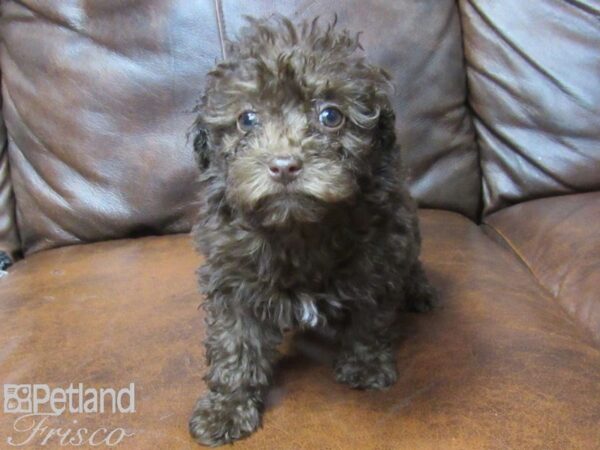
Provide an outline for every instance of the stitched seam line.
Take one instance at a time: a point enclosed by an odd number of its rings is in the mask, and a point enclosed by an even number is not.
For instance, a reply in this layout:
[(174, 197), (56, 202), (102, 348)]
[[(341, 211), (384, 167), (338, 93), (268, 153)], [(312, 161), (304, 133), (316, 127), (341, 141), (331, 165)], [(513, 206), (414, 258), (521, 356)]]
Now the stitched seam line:
[(530, 265), (525, 258), (505, 235), (499, 230), (489, 223), (484, 223), (485, 227), (493, 232), (506, 243), (512, 252), (524, 265), (528, 270), (537, 284), (548, 296), (556, 301), (560, 307), (568, 321), (572, 324), (584, 335), (591, 340), (592, 346), (595, 350), (599, 350), (600, 346), (594, 337), (593, 333), (587, 326), (571, 315), (561, 303), (558, 296), (553, 294), (538, 278)]
[(504, 234), (499, 230), (489, 223), (485, 223), (485, 225), (502, 239), (508, 246), (515, 255), (525, 266), (531, 274), (536, 281), (539, 286), (548, 293), (551, 297), (556, 299), (556, 296), (552, 294), (548, 288), (542, 284), (530, 265), (522, 254)]

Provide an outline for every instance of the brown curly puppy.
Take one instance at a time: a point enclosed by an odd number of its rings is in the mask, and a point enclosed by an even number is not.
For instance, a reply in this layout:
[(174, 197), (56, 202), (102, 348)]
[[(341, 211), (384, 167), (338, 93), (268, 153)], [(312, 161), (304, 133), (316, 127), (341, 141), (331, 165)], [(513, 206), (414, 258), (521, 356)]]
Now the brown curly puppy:
[(193, 235), (207, 262), (199, 271), (207, 316), (206, 354), (209, 367), (205, 380), (210, 391), (198, 401), (189, 424), (190, 432), (201, 444), (220, 445), (249, 435), (260, 425), (262, 405), (283, 332), (300, 327), (329, 327), (338, 330), (342, 345), (334, 367), (336, 379), (357, 389), (382, 389), (396, 382), (397, 373), (391, 343), (391, 328), (397, 308), (424, 310), (431, 306), (432, 292), (419, 261), (420, 238), (415, 207), (401, 178), (400, 153), (395, 141), (394, 114), (386, 92), (390, 79), (384, 71), (367, 63), (359, 53), (358, 37), (336, 29), (334, 23), (322, 27), (317, 20), (296, 26), (282, 16), (267, 20), (254, 20), (229, 47), (228, 57), (209, 73), (206, 90), (199, 108), (194, 144), (201, 173), (201, 215)]

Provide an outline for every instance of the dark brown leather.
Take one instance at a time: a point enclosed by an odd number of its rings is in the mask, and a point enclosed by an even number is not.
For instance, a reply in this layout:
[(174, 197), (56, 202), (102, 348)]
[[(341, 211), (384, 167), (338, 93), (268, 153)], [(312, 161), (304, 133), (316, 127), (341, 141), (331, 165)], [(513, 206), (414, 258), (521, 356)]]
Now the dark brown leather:
[[(424, 241), (424, 263), (442, 299), (438, 310), (424, 315), (408, 314), (401, 321), (403, 339), (398, 346), (399, 382), (387, 392), (359, 392), (334, 383), (330, 367), (331, 352), (311, 341), (300, 341), (295, 353), (283, 359), (261, 431), (234, 447), (244, 449), (558, 449), (596, 449), (600, 440), (600, 351), (592, 345), (591, 339), (574, 324), (513, 253), (494, 242), (482, 230), (459, 215), (440, 211), (421, 212)], [(67, 247), (38, 253), (16, 264), (0, 282), (0, 381), (15, 383), (50, 383), (56, 387), (80, 382), (97, 387), (121, 387), (135, 381), (137, 413), (129, 415), (83, 415), (52, 418), (52, 426), (72, 427), (71, 418), (89, 429), (123, 427), (136, 434), (118, 449), (197, 449), (187, 434), (186, 421), (198, 394), (203, 392), (202, 311), (196, 309), (200, 299), (196, 291), (194, 271), (199, 262), (188, 236), (167, 236)], [(0, 438), (12, 435), (13, 415), (0, 413)]]
[(484, 212), (489, 213), (518, 202), (552, 195), (600, 190), (600, 84), (598, 80), (600, 64), (600, 3), (596, 0), (559, 1), (485, 0), (460, 0), (470, 96), (469, 101), (473, 109), (481, 154)]
[(520, 204), (491, 215), (485, 221), (508, 242), (514, 251), (525, 263), (537, 280), (568, 312), (575, 320), (589, 330), (599, 344), (600, 342), (600, 192), (589, 193), (549, 198)]
[(14, 199), (13, 191), (8, 161), (8, 154), (7, 150), (8, 138), (3, 116), (0, 112), (0, 251), (4, 251), (14, 259), (17, 255), (16, 254), (20, 249), (20, 245), (16, 223)]
[(2, 1), (2, 51), (0, 57), (5, 104), (4, 113), (11, 140), (9, 149), (12, 175), (17, 202), (19, 226), (25, 250), (29, 253), (53, 246), (140, 234), (188, 231), (195, 214), (193, 185), (196, 175), (191, 148), (185, 137), (193, 121), (192, 110), (199, 97), (204, 73), (220, 54), (214, 4), (210, 1), (144, 0), (106, 1), (62, 0), (48, 1)]
[[(241, 13), (261, 15), (273, 12), (273, 2), (226, 2), (218, 8), (219, 2), (162, 0), (102, 2), (56, 0), (51, 2), (3, 1), (2, 52), (0, 56), (6, 101), (5, 116), (13, 141), (9, 148), (23, 244), (27, 253), (61, 245), (149, 233), (170, 233), (189, 229), (194, 213), (193, 199), (195, 170), (186, 134), (194, 118), (190, 112), (200, 95), (205, 72), (221, 54), (219, 23), (223, 35), (231, 35), (239, 26)], [(399, 137), (404, 148), (412, 190), (423, 205), (457, 210), (475, 219), (480, 201), (480, 180), (474, 134), (465, 105), (466, 86), (457, 9), (452, 0), (431, 0), (409, 3), (399, 10), (391, 0), (374, 5), (355, 0), (340, 5), (329, 2), (290, 1), (277, 3), (277, 9), (296, 18), (324, 14), (330, 19), (337, 9), (342, 25), (365, 31), (362, 41), (373, 61), (388, 68), (398, 88), (393, 100), (397, 109)]]
[(238, 29), (246, 24), (245, 15), (260, 17), (279, 13), (297, 20), (321, 16), (322, 21), (331, 21), (336, 13), (340, 26), (361, 33), (360, 40), (370, 61), (385, 68), (392, 76), (396, 91), (392, 96), (396, 117), (398, 139), (402, 148), (412, 194), (418, 199), (420, 206), (458, 211), (473, 219), (479, 216), (481, 179), (478, 151), (475, 144), (473, 127), (466, 105), (466, 83), (458, 9), (454, 0), (424, 0), (399, 3), (395, 1), (370, 2), (362, 0), (350, 0), (339, 2), (324, 0), (288, 0), (275, 2), (268, 0), (255, 0), (242, 2), (235, 0), (222, 0), (224, 37), (234, 36)]

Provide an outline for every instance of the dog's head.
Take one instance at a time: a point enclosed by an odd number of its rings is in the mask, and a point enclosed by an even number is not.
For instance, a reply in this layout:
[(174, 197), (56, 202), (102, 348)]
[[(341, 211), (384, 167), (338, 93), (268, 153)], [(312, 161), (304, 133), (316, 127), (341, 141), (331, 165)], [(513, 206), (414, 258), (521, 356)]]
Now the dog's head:
[(329, 208), (352, 204), (358, 193), (395, 159), (391, 154), (395, 153), (394, 116), (387, 94), (389, 76), (381, 69), (368, 64), (360, 54), (358, 36), (337, 30), (334, 23), (322, 26), (316, 21), (295, 26), (285, 18), (278, 17), (268, 20), (249, 19), (249, 26), (242, 30), (239, 40), (229, 45), (227, 58), (209, 73), (206, 90), (199, 108), (194, 144), (198, 162), (207, 180), (219, 180), (224, 190), (223, 200), (229, 209), (251, 217), (262, 226), (278, 226), (292, 221), (305, 222), (318, 222)]

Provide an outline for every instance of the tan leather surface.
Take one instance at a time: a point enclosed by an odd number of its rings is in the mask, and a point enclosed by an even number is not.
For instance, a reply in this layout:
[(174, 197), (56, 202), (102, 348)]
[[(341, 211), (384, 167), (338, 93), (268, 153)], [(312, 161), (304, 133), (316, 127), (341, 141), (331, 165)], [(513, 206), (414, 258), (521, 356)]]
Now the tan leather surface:
[(600, 340), (600, 191), (538, 200), (517, 205), (494, 214), (487, 218), (486, 222), (509, 243), (513, 250), (526, 264), (536, 278), (560, 303), (576, 321), (589, 330), (599, 344)]
[[(335, 383), (327, 363), (332, 355), (324, 348), (304, 341), (297, 353), (283, 360), (264, 420), (264, 428), (234, 448), (263, 449), (595, 449), (600, 441), (600, 352), (571, 321), (559, 305), (537, 284), (525, 266), (509, 251), (496, 244), (483, 231), (459, 215), (438, 211), (425, 211), (421, 214), (424, 237), (424, 260), (427, 271), (441, 295), (441, 307), (431, 314), (403, 316), (403, 338), (398, 346), (399, 382), (387, 392), (358, 392)], [(187, 434), (187, 420), (197, 396), (202, 392), (202, 311), (196, 309), (200, 299), (196, 291), (194, 271), (199, 262), (188, 237), (180, 235), (67, 247), (39, 253), (16, 264), (0, 282), (0, 380), (4, 383), (46, 383), (66, 387), (70, 382), (119, 388), (135, 381), (137, 413), (125, 415), (58, 416), (51, 425), (69, 427), (73, 418), (88, 429), (123, 427), (136, 434), (117, 448), (138, 449), (196, 449)], [(0, 413), (0, 447), (11, 434), (14, 415)]]
[(14, 197), (13, 192), (8, 161), (7, 142), (8, 137), (2, 114), (0, 112), (0, 251), (4, 251), (14, 259), (17, 253), (20, 248), (20, 244), (16, 225)]
[(191, 147), (185, 138), (195, 117), (192, 111), (199, 97), (203, 74), (220, 54), (213, 1), (194, 2), (173, 0), (117, 1), (54, 0), (50, 2), (25, 0), (2, 2), (2, 37), (0, 58), (5, 117), (11, 140), (9, 152), (18, 210), (18, 219), (24, 247), (28, 253), (53, 246), (141, 234), (189, 231), (195, 213), (193, 184), (196, 176)]
[[(189, 230), (194, 212), (193, 185), (196, 173), (186, 135), (194, 120), (191, 111), (200, 95), (205, 72), (222, 56), (218, 23), (225, 24), (220, 30), (231, 35), (240, 24), (240, 13), (262, 14), (275, 10), (272, 2), (226, 2), (221, 9), (214, 0), (186, 1), (169, 0), (117, 1), (54, 0), (49, 2), (28, 0), (1, 2), (3, 19), (1, 60), (6, 119), (12, 139), (10, 151), (23, 245), (28, 253), (55, 246), (142, 234), (159, 234)], [(400, 141), (404, 147), (414, 194), (427, 206), (444, 207), (475, 217), (479, 211), (480, 181), (474, 135), (465, 105), (466, 86), (457, 10), (452, 0), (417, 2), (399, 10), (391, 0), (387, 0), (367, 9), (359, 0), (336, 5), (326, 2), (278, 2), (276, 8), (300, 18), (339, 11), (341, 23), (364, 32), (363, 42), (373, 60), (387, 67), (393, 74), (398, 89), (395, 95)]]
[(558, 1), (489, 0), (460, 0), (470, 97), (481, 153), (484, 212), (490, 213), (515, 203), (552, 195), (600, 190), (600, 84), (597, 79), (600, 68), (600, 3), (596, 0)]
[(222, 0), (224, 37), (231, 37), (245, 24), (244, 15), (263, 16), (278, 13), (297, 19), (311, 19), (318, 15), (324, 21), (331, 21), (336, 13), (339, 25), (361, 33), (360, 41), (369, 60), (385, 69), (391, 74), (396, 90), (392, 97), (396, 118), (398, 141), (402, 148), (411, 192), (421, 207), (446, 209), (460, 212), (474, 219), (478, 216), (480, 207), (481, 176), (479, 168), (479, 156), (474, 140), (474, 129), (466, 105), (466, 80), (458, 9), (454, 0), (423, 0), (410, 2), (349, 0), (339, 2), (324, 0), (286, 0), (282, 1), (256, 0), (242, 2), (235, 0)]

